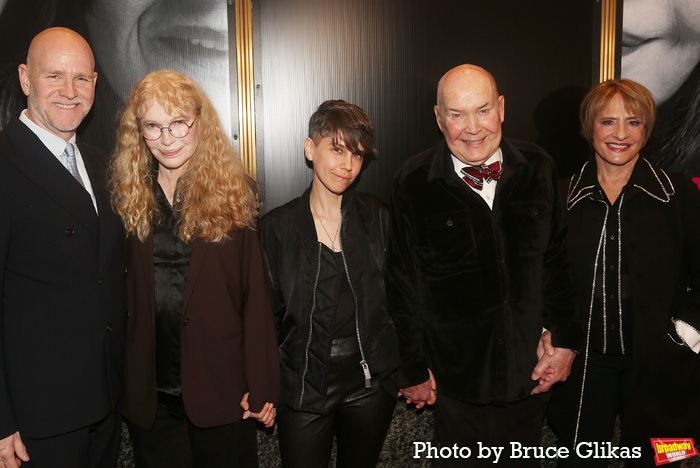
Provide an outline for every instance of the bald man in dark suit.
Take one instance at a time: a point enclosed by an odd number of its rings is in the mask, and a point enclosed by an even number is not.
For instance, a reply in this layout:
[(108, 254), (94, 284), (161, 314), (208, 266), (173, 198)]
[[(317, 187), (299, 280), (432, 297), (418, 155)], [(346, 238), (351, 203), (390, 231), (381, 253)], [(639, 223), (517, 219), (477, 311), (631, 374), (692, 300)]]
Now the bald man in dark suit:
[(87, 42), (74, 31), (53, 27), (38, 34), (31, 43), (26, 63), (19, 66), (19, 79), (27, 100), (27, 108), (0, 133), (0, 314), (2, 318), (0, 357), (0, 460), (6, 467), (107, 467), (116, 465), (120, 423), (120, 402), (123, 384), (123, 353), (126, 316), (123, 229), (111, 209), (105, 185), (106, 154), (76, 138), (76, 129), (92, 107), (96, 80), (93, 55)]

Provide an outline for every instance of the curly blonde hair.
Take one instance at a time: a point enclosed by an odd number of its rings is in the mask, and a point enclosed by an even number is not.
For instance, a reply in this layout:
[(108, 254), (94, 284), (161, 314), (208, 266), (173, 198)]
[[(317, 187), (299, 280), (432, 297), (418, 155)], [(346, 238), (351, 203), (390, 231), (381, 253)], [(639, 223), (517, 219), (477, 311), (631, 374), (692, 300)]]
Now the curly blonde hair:
[(142, 242), (149, 234), (157, 211), (153, 185), (158, 163), (148, 148), (140, 133), (142, 118), (155, 100), (170, 114), (180, 113), (198, 117), (199, 143), (184, 172), (177, 182), (176, 193), (181, 201), (179, 235), (186, 243), (198, 238), (208, 241), (218, 242), (226, 238), (231, 231), (254, 226), (255, 206), (255, 190), (253, 180), (245, 171), (221, 126), (215, 109), (201, 87), (186, 75), (170, 70), (162, 70), (147, 74), (137, 83), (130, 96), (120, 119), (115, 150), (110, 167), (109, 182), (114, 210), (122, 217), (127, 234), (135, 234)]

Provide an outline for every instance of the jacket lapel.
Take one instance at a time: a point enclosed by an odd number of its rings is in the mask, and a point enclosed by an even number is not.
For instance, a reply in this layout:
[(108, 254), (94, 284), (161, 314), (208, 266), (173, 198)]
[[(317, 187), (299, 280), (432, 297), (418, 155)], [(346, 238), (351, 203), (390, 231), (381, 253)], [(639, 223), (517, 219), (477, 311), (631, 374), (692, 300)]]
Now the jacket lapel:
[[(152, 317), (155, 317), (155, 299), (154, 256), (153, 245), (154, 247), (153, 233), (151, 232), (143, 242), (139, 241), (135, 234), (130, 235), (129, 239), (129, 247), (133, 250), (141, 268), (149, 299), (149, 306), (151, 309)], [(137, 268), (137, 265), (132, 265), (132, 268)], [(140, 277), (136, 274), (135, 278)]]
[(196, 238), (193, 242), (186, 289), (183, 306), (183, 314), (187, 310), (188, 304), (196, 285), (197, 280), (202, 270), (208, 250), (211, 244)]
[(43, 191), (60, 205), (68, 212), (94, 236), (98, 236), (98, 227), (97, 216), (89, 194), (73, 177), (32, 131), (17, 119), (13, 119), (7, 126), (7, 134), (14, 148), (15, 152), (10, 152), (5, 156), (11, 162)]
[(111, 246), (114, 245), (115, 238), (122, 230), (119, 219), (113, 211), (111, 205), (109, 193), (106, 189), (106, 182), (104, 172), (98, 170), (94, 160), (95, 156), (78, 140), (78, 144), (90, 181), (99, 213), (99, 238), (100, 242), (99, 257), (99, 266), (101, 270), (104, 266), (110, 253)]

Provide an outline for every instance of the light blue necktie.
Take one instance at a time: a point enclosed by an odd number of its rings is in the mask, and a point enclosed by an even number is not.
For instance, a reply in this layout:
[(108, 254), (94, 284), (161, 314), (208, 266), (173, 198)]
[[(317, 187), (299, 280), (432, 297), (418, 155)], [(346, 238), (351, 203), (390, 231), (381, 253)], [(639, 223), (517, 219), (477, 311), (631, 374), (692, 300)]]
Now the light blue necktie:
[(66, 144), (66, 147), (63, 154), (65, 160), (65, 166), (74, 178), (84, 187), (84, 184), (78, 170), (76, 162), (75, 152), (74, 145), (70, 142)]

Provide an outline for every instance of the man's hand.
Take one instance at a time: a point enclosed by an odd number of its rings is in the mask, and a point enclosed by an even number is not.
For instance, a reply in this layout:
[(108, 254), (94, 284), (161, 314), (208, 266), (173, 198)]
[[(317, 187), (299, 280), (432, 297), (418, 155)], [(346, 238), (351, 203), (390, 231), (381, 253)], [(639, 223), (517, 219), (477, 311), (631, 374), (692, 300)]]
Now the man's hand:
[(537, 355), (539, 360), (533, 371), (531, 378), (539, 381), (538, 386), (532, 390), (531, 395), (542, 393), (547, 391), (557, 382), (564, 381), (568, 378), (575, 355), (573, 351), (567, 348), (561, 348), (553, 347), (551, 343), (551, 332), (547, 331), (541, 336), (538, 346)]
[(30, 459), (25, 447), (21, 440), (19, 432), (15, 432), (15, 433), (1, 440), (0, 441), (0, 462), (2, 462), (4, 468), (18, 468), (21, 464), (22, 461), (26, 462)]
[(415, 403), (417, 409), (421, 409), (425, 404), (432, 405), (436, 403), (437, 395), (436, 384), (432, 373), (429, 368), (429, 379), (421, 384), (405, 388), (400, 388), (398, 394), (399, 397), (403, 396), (408, 404)]

